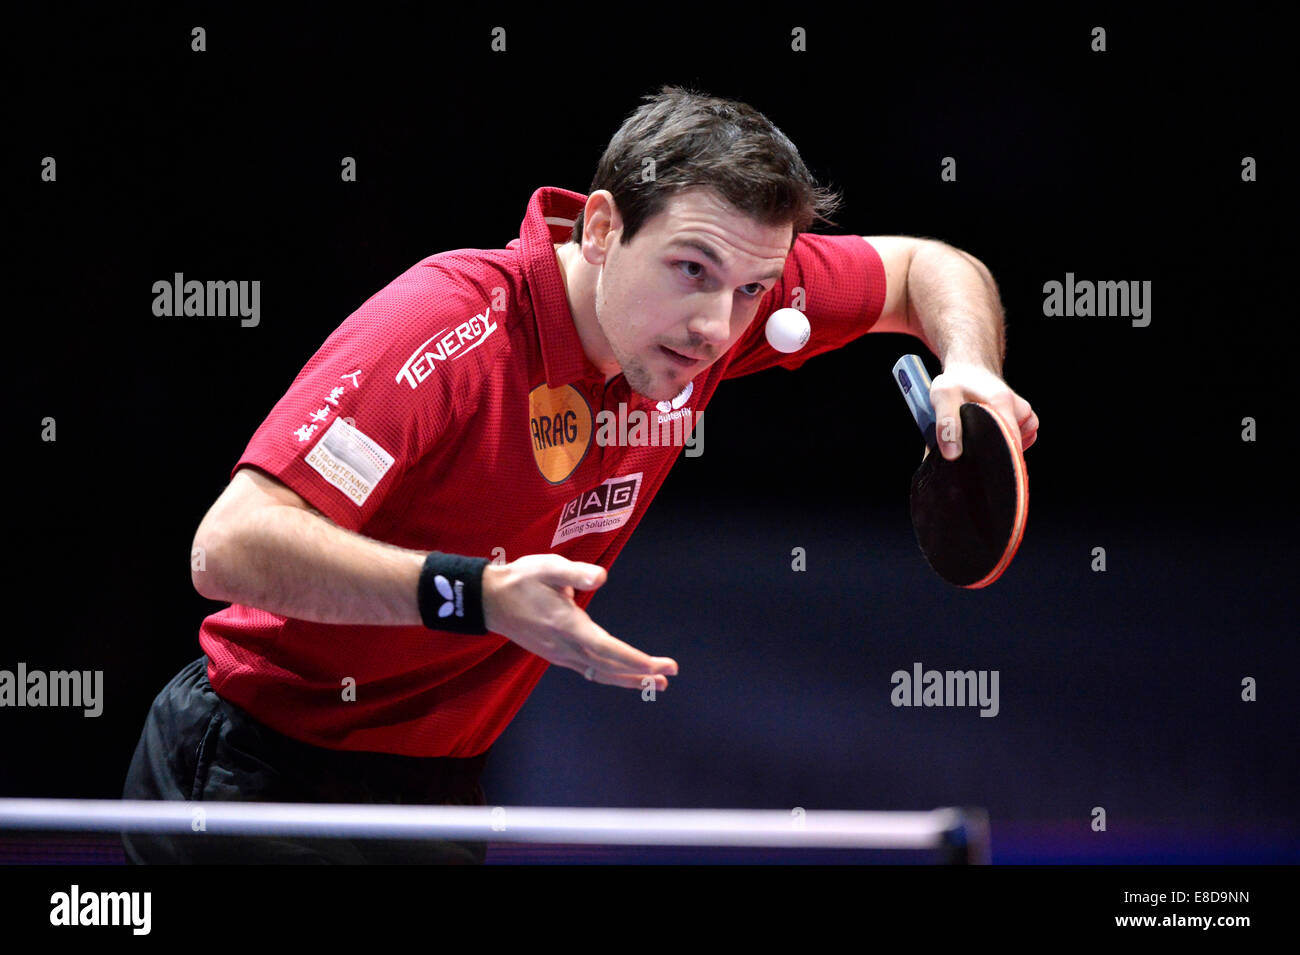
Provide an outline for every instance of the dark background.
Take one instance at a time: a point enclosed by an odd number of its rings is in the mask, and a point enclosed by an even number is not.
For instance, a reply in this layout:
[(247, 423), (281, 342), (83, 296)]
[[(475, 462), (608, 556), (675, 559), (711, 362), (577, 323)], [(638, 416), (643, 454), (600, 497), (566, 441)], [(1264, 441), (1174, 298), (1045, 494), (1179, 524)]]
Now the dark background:
[[(906, 486), (921, 449), (889, 369), (917, 340), (872, 334), (793, 373), (777, 369), (727, 384), (710, 405), (703, 457), (682, 459), (590, 608), (595, 620), (636, 647), (678, 659), (682, 673), (653, 704), (553, 667), (494, 748), (485, 785), (492, 804), (863, 809), (980, 805), (992, 813), (995, 861), (1297, 861), (1296, 801), (1295, 426), (1291, 220), (1286, 33), (1250, 3), (1223, 12), (1144, 15), (1106, 8), (1016, 16), (926, 5), (912, 14), (742, 6), (733, 14), (608, 8), (557, 18), (431, 5), (382, 19), (367, 11), (233, 14), (218, 4), (138, 14), (55, 6), (11, 28), (17, 81), (7, 180), (17, 199), (7, 254), (18, 302), (9, 322), (10, 564), (1, 668), (105, 670), (105, 714), (89, 721), (77, 710), (0, 710), (0, 795), (116, 797), (151, 698), (198, 650), (199, 621), (217, 608), (190, 587), (191, 536), (254, 430), (325, 336), (363, 301), (423, 256), (451, 248), (500, 248), (516, 236), (530, 194), (544, 184), (586, 192), (603, 146), (643, 95), (670, 81), (750, 102), (790, 135), (815, 175), (846, 193), (836, 232), (935, 236), (979, 256), (999, 280), (1009, 322), (1006, 379), (1039, 413), (1041, 436), (1028, 455), (1033, 504), (1020, 554), (1001, 581), (981, 593), (953, 590), (928, 571), (910, 535)], [(919, 660), (929, 669), (999, 669), (1002, 710), (892, 708), (890, 674)], [(173, 276), (262, 280), (262, 320), (154, 318), (151, 284)], [(1077, 279), (1152, 281), (1152, 320), (1043, 317), (1043, 282)], [(357, 157), (359, 182), (339, 181), (340, 157)], [(191, 26), (207, 28), (208, 53), (189, 52)], [(793, 26), (807, 28), (809, 53), (789, 52)], [(58, 183), (38, 180), (42, 157), (58, 159)], [(957, 157), (958, 182), (940, 182), (941, 157)], [(492, 27), (507, 28), (508, 53), (489, 51)], [(1108, 52), (1089, 51), (1092, 27), (1108, 29)], [(1259, 182), (1241, 182), (1242, 157), (1258, 160)], [(1107, 808), (1108, 831), (1089, 830), (1093, 806)], [(1258, 680), (1258, 703), (1239, 699), (1244, 676)], [(807, 548), (807, 572), (791, 572), (793, 547)], [(44, 417), (57, 419), (57, 443), (39, 439)], [(1242, 442), (1242, 418), (1258, 421), (1258, 441)], [(1108, 571), (1089, 569), (1094, 547), (1106, 548)]]

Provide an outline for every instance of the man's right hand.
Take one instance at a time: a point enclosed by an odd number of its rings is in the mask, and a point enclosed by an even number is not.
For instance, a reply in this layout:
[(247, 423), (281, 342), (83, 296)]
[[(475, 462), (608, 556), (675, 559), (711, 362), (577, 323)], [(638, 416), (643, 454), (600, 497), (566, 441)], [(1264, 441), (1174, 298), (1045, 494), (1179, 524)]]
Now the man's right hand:
[(593, 590), (602, 585), (608, 576), (603, 566), (571, 561), (557, 554), (533, 554), (502, 565), (488, 564), (484, 569), (482, 584), (484, 620), (489, 631), (502, 635), (548, 662), (575, 670), (595, 682), (641, 690), (647, 677), (659, 691), (667, 688), (667, 677), (678, 675), (677, 663), (668, 657), (652, 657), (619, 640), (597, 625), (574, 601), (575, 590)]

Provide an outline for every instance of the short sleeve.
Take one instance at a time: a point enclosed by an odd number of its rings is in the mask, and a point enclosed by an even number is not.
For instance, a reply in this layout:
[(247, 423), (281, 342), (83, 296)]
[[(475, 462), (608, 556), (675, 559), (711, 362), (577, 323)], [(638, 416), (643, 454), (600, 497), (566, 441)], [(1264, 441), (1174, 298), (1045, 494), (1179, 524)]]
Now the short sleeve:
[[(885, 269), (877, 251), (859, 235), (829, 236), (804, 232), (796, 239), (782, 276), (765, 301), (750, 328), (732, 348), (724, 378), (734, 378), (777, 366), (795, 370), (811, 357), (841, 347), (867, 332), (879, 318), (885, 303), (886, 285)], [(798, 352), (787, 354), (774, 350), (765, 338), (766, 319), (777, 309), (800, 305), (811, 326), (809, 341)]]
[(481, 298), (457, 286), (427, 260), (408, 270), (366, 302), (335, 329), (300, 372), (257, 429), (232, 472), (250, 464), (276, 477), (337, 524), (353, 531), (363, 528), (393, 491), (405, 471), (428, 452), (455, 424), (454, 393), (465, 384), (453, 380), (450, 364), (438, 360), (439, 355), (495, 324), (491, 312), (483, 311)]

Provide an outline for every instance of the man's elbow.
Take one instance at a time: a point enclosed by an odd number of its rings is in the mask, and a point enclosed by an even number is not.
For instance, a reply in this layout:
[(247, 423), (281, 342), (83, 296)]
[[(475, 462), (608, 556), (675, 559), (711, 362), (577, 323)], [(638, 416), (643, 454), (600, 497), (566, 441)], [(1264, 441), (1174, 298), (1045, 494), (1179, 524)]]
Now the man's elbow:
[(194, 537), (191, 554), (191, 579), (195, 590), (206, 599), (217, 601), (224, 601), (228, 600), (218, 571), (222, 565), (222, 555), (227, 538), (225, 529), (205, 519), (201, 524)]
[(974, 267), (981, 278), (988, 288), (996, 293), (998, 289), (997, 283), (988, 267), (978, 258), (963, 250), (950, 246), (970, 264)]

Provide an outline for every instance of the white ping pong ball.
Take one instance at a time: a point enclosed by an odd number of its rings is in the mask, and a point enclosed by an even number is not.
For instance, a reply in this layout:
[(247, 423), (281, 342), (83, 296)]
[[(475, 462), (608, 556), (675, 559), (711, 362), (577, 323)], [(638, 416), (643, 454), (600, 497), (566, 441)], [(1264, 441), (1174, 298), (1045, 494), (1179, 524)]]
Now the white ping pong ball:
[(811, 330), (810, 324), (803, 312), (798, 309), (787, 307), (774, 311), (766, 322), (765, 333), (768, 343), (776, 350), (783, 353), (793, 353), (802, 349), (809, 339)]

